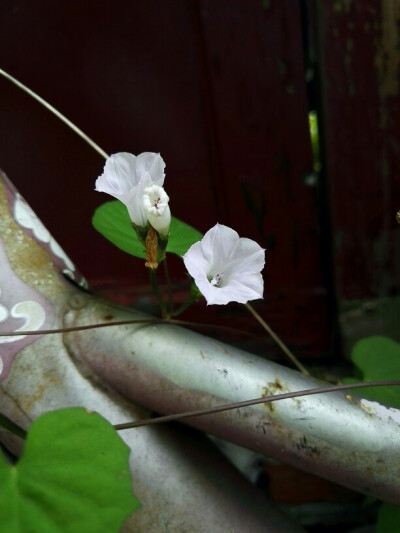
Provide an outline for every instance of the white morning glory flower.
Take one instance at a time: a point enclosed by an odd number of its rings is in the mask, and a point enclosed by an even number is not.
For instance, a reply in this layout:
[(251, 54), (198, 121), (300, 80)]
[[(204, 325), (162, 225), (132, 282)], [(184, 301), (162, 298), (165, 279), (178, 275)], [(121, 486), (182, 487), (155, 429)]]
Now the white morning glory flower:
[(263, 279), (261, 273), (265, 263), (265, 251), (253, 240), (246, 238), (240, 238), (236, 231), (224, 225), (217, 224), (204, 235), (202, 240), (192, 245), (183, 257), (185, 265), (189, 273), (194, 279), (196, 285), (205, 298), (208, 304), (226, 304), (232, 301), (242, 303), (263, 297)]
[(160, 154), (148, 152), (143, 153), (137, 156), (129, 153), (122, 152), (110, 156), (106, 161), (103, 173), (96, 181), (95, 190), (107, 193), (113, 196), (125, 204), (128, 210), (131, 220), (135, 226), (146, 227), (148, 220), (148, 210), (145, 206), (143, 200), (144, 190), (155, 185), (159, 187), (164, 193), (167, 199), (168, 197), (162, 187), (165, 177), (164, 171), (165, 164)]

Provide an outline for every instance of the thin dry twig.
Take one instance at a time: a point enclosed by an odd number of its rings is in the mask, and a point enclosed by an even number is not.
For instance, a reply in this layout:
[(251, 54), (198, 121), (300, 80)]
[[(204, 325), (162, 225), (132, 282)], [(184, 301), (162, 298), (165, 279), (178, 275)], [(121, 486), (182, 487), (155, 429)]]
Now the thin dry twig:
[(263, 403), (269, 403), (275, 401), (310, 395), (342, 391), (352, 389), (382, 386), (400, 386), (400, 380), (387, 380), (385, 381), (380, 381), (362, 382), (350, 384), (337, 385), (327, 386), (280, 394), (227, 404), (207, 409), (196, 410), (153, 418), (141, 420), (133, 422), (114, 425), (115, 430), (129, 429), (158, 424), (211, 414), (217, 413), (229, 410), (237, 409)]

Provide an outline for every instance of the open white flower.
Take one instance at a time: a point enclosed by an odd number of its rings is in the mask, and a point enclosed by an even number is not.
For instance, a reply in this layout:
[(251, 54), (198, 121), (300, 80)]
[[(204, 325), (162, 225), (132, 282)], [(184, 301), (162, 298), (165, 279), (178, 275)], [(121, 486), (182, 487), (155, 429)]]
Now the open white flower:
[(155, 185), (161, 188), (164, 182), (165, 176), (164, 172), (165, 164), (160, 154), (148, 152), (143, 153), (137, 156), (129, 153), (122, 152), (110, 156), (106, 161), (103, 173), (96, 181), (95, 189), (98, 191), (108, 193), (125, 204), (128, 210), (131, 220), (136, 226), (145, 227), (148, 221), (148, 211), (145, 206), (143, 200), (144, 190), (149, 187)]
[(245, 238), (240, 238), (236, 231), (224, 225), (217, 224), (204, 235), (202, 240), (192, 245), (183, 257), (184, 262), (189, 274), (193, 277), (197, 287), (206, 299), (207, 304), (226, 304), (232, 301), (243, 303), (263, 297), (263, 279), (261, 273), (265, 263), (265, 251), (255, 241)]

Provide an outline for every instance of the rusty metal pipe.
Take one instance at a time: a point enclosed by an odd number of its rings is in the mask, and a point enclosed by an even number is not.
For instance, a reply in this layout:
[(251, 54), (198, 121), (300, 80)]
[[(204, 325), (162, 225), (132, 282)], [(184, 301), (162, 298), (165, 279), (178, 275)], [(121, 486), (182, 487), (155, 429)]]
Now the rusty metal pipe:
[[(312, 388), (324, 383), (305, 377), (299, 373), (191, 331), (167, 323), (148, 325), (132, 325), (65, 334), (65, 341), (71, 354), (78, 360), (83, 361), (103, 380), (125, 396), (138, 403), (164, 414), (178, 413), (188, 410), (201, 409), (273, 394)], [(186, 420), (191, 425), (238, 444), (364, 493), (396, 504), (400, 504), (400, 411), (382, 406), (345, 392), (337, 392), (280, 401)], [(65, 326), (80, 325), (116, 320), (149, 318), (139, 313), (121, 309), (91, 297), (82, 296), (81, 309), (71, 309), (65, 314)]]

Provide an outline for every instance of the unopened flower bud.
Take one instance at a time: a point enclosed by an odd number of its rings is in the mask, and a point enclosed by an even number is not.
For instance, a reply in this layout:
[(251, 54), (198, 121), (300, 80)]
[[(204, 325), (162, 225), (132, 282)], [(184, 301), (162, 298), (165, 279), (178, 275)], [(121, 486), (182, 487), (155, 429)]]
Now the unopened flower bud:
[(169, 202), (169, 198), (165, 191), (162, 187), (153, 184), (152, 186), (145, 188), (143, 192), (143, 205), (149, 221), (151, 225), (160, 235), (164, 237), (168, 235), (171, 219), (171, 215), (168, 203)]

